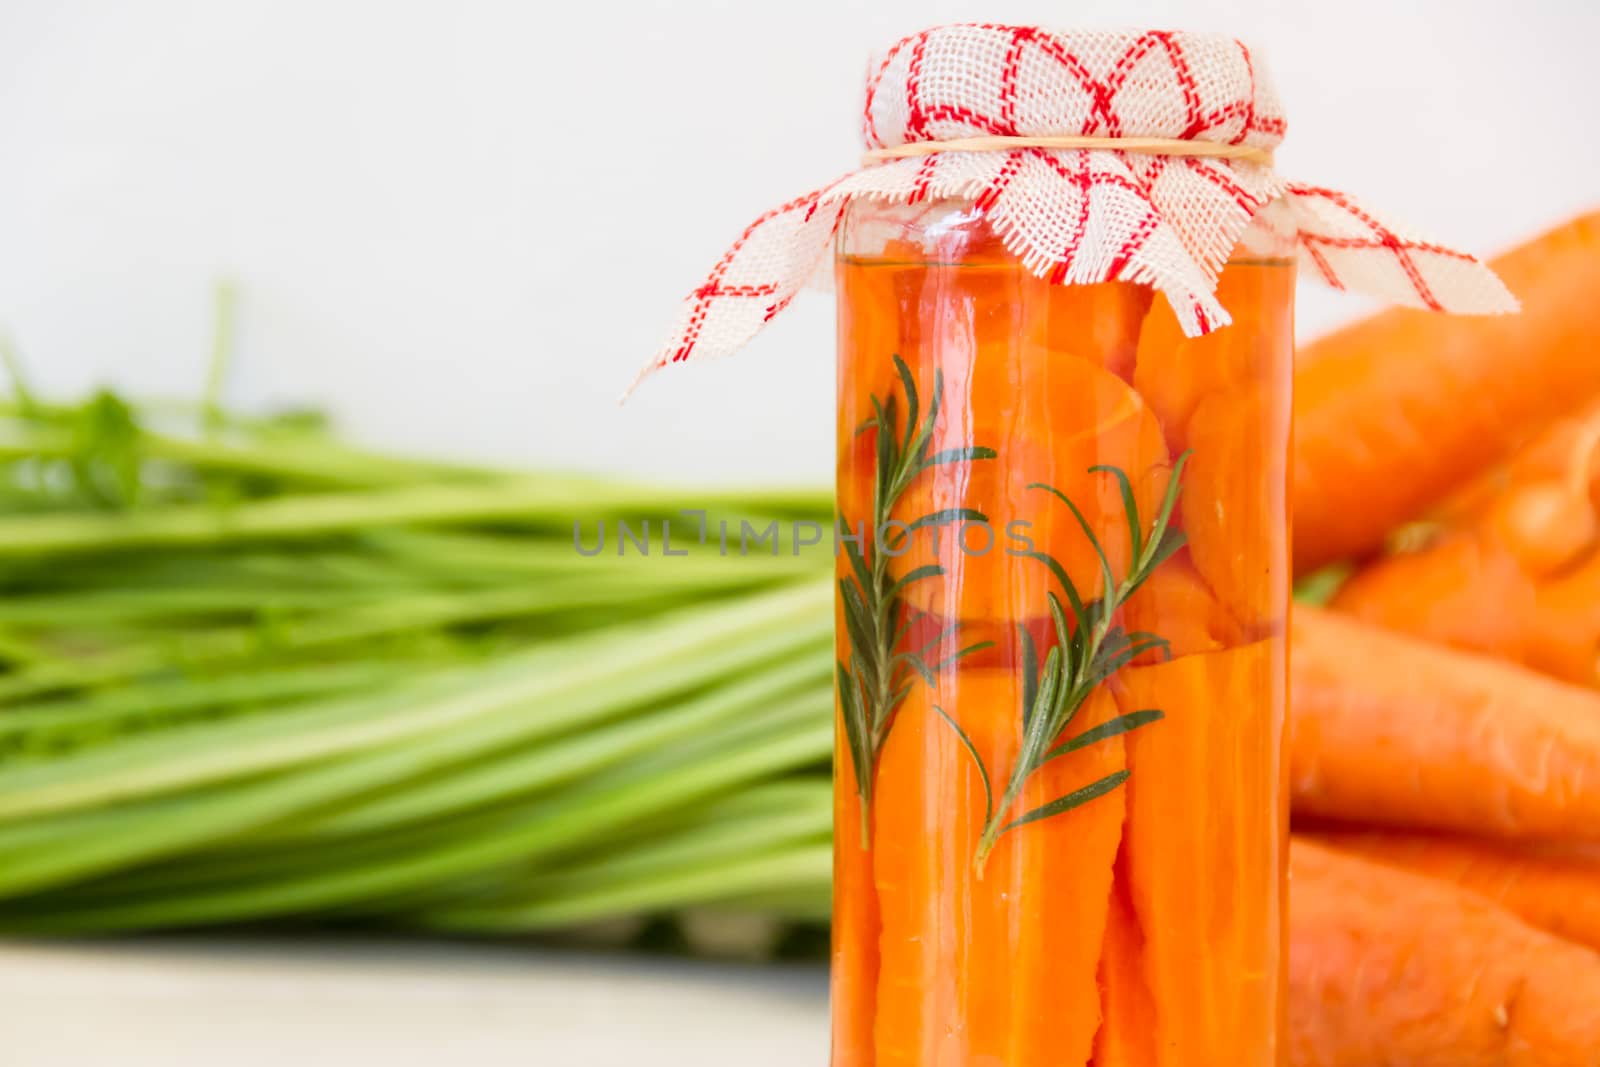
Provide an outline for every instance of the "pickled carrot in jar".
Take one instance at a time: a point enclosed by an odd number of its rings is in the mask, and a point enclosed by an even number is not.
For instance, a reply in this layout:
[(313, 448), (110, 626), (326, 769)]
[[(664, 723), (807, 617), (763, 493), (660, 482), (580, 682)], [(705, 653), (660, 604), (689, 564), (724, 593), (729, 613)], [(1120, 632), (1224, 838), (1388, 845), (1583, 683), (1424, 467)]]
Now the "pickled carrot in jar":
[[(1288, 262), (1256, 257), (1233, 264), (1234, 324), (1196, 341), (1170, 331), (1162, 299), (1127, 283), (1064, 286), (1039, 278), (1008, 254), (974, 204), (871, 206), (846, 219), (836, 273), (840, 303), (838, 506), (842, 517), (867, 529), (839, 552), (840, 790), (835, 916), (834, 1063), (878, 1067), (1101, 1067), (1212, 1062), (1272, 1067), (1281, 1005), (1283, 847), (1288, 819), (1280, 798), (1287, 597)], [(852, 772), (858, 751), (870, 769), (865, 794)]]
[[(861, 991), (838, 1002), (832, 1014), (832, 1062), (835, 1067), (864, 1067), (872, 1062), (871, 1049), (877, 976), (879, 928), (877, 894), (872, 881), (873, 854), (869, 848), (869, 836), (863, 829), (863, 799), (854, 788), (834, 790), (834, 868), (830, 983), (834, 989)], [(846, 748), (835, 752), (835, 765), (849, 772), (851, 756)], [(844, 738), (842, 726), (836, 728), (836, 737)]]
[(1282, 738), (1282, 719), (1274, 713), (1285, 697), (1283, 643), (1279, 637), (1126, 670), (1113, 681), (1117, 702), (1123, 711), (1155, 706), (1174, 709), (1157, 727), (1128, 735), (1129, 772), (1126, 882), (1142, 944), (1142, 976), (1153, 1005), (1156, 1064), (1184, 1067), (1195, 1062), (1187, 1050), (1201, 1048), (1218, 1063), (1265, 1063), (1259, 1035), (1271, 1032), (1278, 1011), (1284, 808), (1276, 775)]
[[(1100, 1021), (1098, 986), (1099, 943), (1112, 888), (1112, 867), (1122, 830), (1122, 798), (1110, 795), (1078, 821), (1041, 822), (1034, 833), (1003, 837), (981, 869), (971, 860), (985, 819), (985, 792), (975, 765), (934, 707), (963, 709), (962, 729), (988, 765), (1005, 773), (1019, 746), (1021, 686), (1016, 672), (977, 669), (950, 672), (936, 689), (916, 688), (904, 704), (881, 758), (874, 825), (876, 886), (882, 918), (875, 1050), (878, 1067), (948, 1063), (1045, 1067), (1060, 1062), (1087, 1062)], [(1090, 759), (1060, 762), (1031, 782), (1018, 801), (1023, 811), (1124, 768), (1123, 746), (1117, 740), (1089, 749)], [(1103, 723), (1116, 704), (1104, 693), (1083, 713), (1083, 729)]]
[(1288, 413), (1282, 390), (1271, 383), (1255, 383), (1207, 396), (1196, 408), (1188, 424), (1193, 457), (1188, 470), (1190, 491), (1182, 501), (1182, 514), (1189, 550), (1197, 569), (1237, 621), (1251, 633), (1282, 626), (1289, 585), (1287, 527), (1280, 517), (1286, 512)]
[(1132, 380), (1142, 327), (1151, 311), (1155, 293), (1147, 286), (1118, 281), (1092, 285), (1063, 285), (1029, 274), (1024, 281), (1024, 312), (1027, 317), (1028, 340), (1038, 350), (1090, 360), (1126, 381)]
[(985, 515), (989, 531), (959, 536), (915, 538), (900, 562), (905, 570), (936, 564), (947, 572), (944, 583), (924, 583), (908, 590), (909, 603), (953, 618), (1006, 620), (1045, 614), (1037, 561), (1011, 550), (1026, 545), (1054, 556), (1083, 596), (1092, 598), (1103, 593), (1103, 566), (1078, 517), (1062, 504), (1057, 493), (1072, 500), (1108, 558), (1113, 576), (1127, 572), (1130, 541), (1127, 514), (1116, 478), (1094, 467), (1110, 464), (1128, 472), (1141, 513), (1153, 514), (1164, 490), (1169, 460), (1157, 421), (1128, 385), (1098, 364), (1072, 355), (1051, 356), (1026, 350), (1020, 367), (999, 350), (932, 354), (929, 361), (944, 366), (945, 402), (933, 427), (932, 450), (960, 449), (970, 441), (994, 442), (995, 461), (971, 464), (958, 478), (931, 469), (911, 483), (894, 516), (906, 522), (947, 509), (969, 507)]
[(1188, 424), (1197, 406), (1211, 395), (1251, 387), (1288, 368), (1281, 354), (1293, 350), (1293, 272), (1279, 262), (1246, 259), (1230, 263), (1219, 279), (1217, 296), (1236, 318), (1244, 318), (1246, 328), (1238, 330), (1223, 328), (1195, 338), (1185, 337), (1165, 297), (1154, 300), (1139, 337), (1132, 380), (1147, 404), (1156, 412), (1174, 452), (1189, 447)]

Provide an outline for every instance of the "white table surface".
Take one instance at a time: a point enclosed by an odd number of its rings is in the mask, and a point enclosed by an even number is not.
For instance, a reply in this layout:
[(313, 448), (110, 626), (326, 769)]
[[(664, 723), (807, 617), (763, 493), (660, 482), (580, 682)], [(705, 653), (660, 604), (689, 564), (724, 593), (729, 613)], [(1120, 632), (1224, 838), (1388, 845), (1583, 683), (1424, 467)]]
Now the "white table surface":
[(367, 1065), (387, 1067), (446, 1064), (588, 1067), (657, 1064), (703, 1067), (822, 1067), (826, 1062), (826, 973), (817, 965), (740, 965), (614, 955), (587, 956), (519, 946), (475, 946), (357, 941), (182, 941), (99, 943), (0, 942), (0, 1065), (7, 1067), (130, 1067)]

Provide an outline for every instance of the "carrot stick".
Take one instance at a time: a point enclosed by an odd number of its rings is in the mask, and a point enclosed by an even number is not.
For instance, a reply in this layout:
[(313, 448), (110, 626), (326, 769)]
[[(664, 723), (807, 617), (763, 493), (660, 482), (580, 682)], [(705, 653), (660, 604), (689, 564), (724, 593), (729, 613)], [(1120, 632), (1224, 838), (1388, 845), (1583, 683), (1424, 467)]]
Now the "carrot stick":
[(1095, 1042), (1094, 1067), (1151, 1067), (1158, 1062), (1156, 1047), (1156, 1011), (1144, 974), (1144, 937), (1128, 890), (1125, 856), (1119, 856), (1100, 963), (1100, 980), (1104, 1001), (1104, 1018)]
[(1284, 642), (1281, 638), (1218, 652), (1181, 657), (1159, 665), (1126, 669), (1112, 682), (1123, 713), (1156, 706), (1167, 712), (1163, 721), (1128, 735), (1129, 807), (1125, 846), (1131, 902), (1143, 940), (1143, 976), (1154, 1004), (1155, 1064), (1185, 1067), (1201, 1062), (1243, 1067), (1269, 1067), (1277, 1018), (1283, 849), (1279, 767), (1282, 726), (1273, 710), (1281, 706)]
[(1437, 646), (1317, 609), (1297, 607), (1292, 628), (1292, 783), (1295, 811), (1313, 816), (1507, 837), (1600, 839), (1600, 695), (1493, 659)]
[(1600, 949), (1600, 850), (1593, 847), (1499, 842), (1465, 837), (1382, 831), (1336, 830), (1309, 835), (1314, 840), (1378, 862), (1449, 882), (1480, 894), (1535, 927), (1591, 948)]
[(1254, 633), (1283, 624), (1282, 612), (1289, 598), (1288, 487), (1286, 447), (1290, 431), (1286, 381), (1265, 383), (1209, 396), (1197, 405), (1188, 425), (1188, 442), (1192, 452), (1180, 508), (1193, 562), (1218, 598), (1239, 623)]
[[(966, 1063), (1003, 1063), (1010, 1067), (1047, 1067), (1088, 1064), (1102, 1016), (1097, 977), (1100, 952), (1112, 891), (1113, 867), (1124, 824), (1126, 796), (1117, 789), (1082, 808), (1002, 835), (988, 858), (974, 895), (972, 960), (963, 975), (964, 1003), (970, 1034)], [(1126, 755), (1120, 738), (1111, 738), (1061, 758), (1033, 775), (1012, 816), (1031, 810), (1126, 768)], [(998, 710), (999, 715), (985, 715), (991, 767), (1003, 767), (1007, 776), (1020, 740), (1020, 701), (990, 704), (978, 694), (977, 708)], [(1101, 690), (1081, 708), (1074, 731), (1099, 725), (1117, 713), (1110, 695)], [(981, 751), (986, 741), (972, 735)]]
[[(983, 822), (985, 800), (981, 779), (953, 730), (931, 708), (935, 702), (958, 720), (997, 780), (1004, 781), (1020, 740), (1021, 683), (1013, 671), (963, 670), (942, 676), (937, 692), (919, 685), (903, 705), (882, 753), (874, 807), (875, 872), (882, 926), (876, 1036), (876, 1067), (926, 1067), (931, 1064), (1003, 1064), (1007, 1067), (1084, 1067), (1102, 1018), (1097, 972), (1112, 888), (1112, 869), (1123, 826), (1124, 796), (1118, 789), (1071, 811), (1002, 834), (980, 875), (973, 861)], [(1034, 775), (1018, 804), (1017, 815), (1126, 767), (1120, 738), (1110, 738), (1052, 762)], [(1078, 716), (1086, 730), (1116, 713), (1113, 702), (1104, 695), (1089, 700)]]
[(834, 791), (834, 866), (830, 986), (833, 1003), (831, 1067), (873, 1067), (873, 1025), (878, 966), (878, 931), (877, 896), (873, 881), (873, 856), (862, 836), (861, 801), (842, 726), (836, 726), (836, 771)]
[(1473, 893), (1439, 881), (1376, 864), (1298, 839), (1292, 848), (1292, 913), (1290, 1062), (1296, 1067), (1569, 1067), (1595, 1063), (1600, 1045), (1600, 955), (1534, 929)]
[(874, 878), (881, 928), (874, 1029), (875, 1067), (916, 1067), (959, 1060), (957, 971), (964, 964), (970, 882), (961, 872), (970, 865), (963, 846), (977, 840), (982, 820), (982, 793), (952, 732), (932, 713), (926, 689), (918, 685), (899, 709), (879, 759), (872, 816)]
[(1521, 314), (1496, 318), (1457, 318), (1401, 309), (1387, 311), (1302, 348), (1295, 380), (1295, 566), (1300, 573), (1376, 550), (1389, 530), (1418, 517), (1516, 446), (1540, 424), (1581, 408), (1600, 392), (1600, 317), (1592, 313), (1593, 294), (1600, 288), (1600, 214), (1580, 217), (1494, 260), (1494, 268), (1523, 303)]

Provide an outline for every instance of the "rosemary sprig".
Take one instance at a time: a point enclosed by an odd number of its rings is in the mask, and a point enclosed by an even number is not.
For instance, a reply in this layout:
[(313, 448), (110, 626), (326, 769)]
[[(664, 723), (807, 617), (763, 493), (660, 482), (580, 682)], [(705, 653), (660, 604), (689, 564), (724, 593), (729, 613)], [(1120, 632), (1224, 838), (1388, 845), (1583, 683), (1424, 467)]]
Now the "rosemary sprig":
[(943, 374), (936, 369), (933, 390), (923, 413), (916, 384), (908, 365), (898, 355), (892, 356), (901, 395), (871, 396), (873, 412), (858, 429), (857, 434), (877, 430), (870, 548), (865, 537), (847, 536), (858, 529), (841, 509), (837, 519), (846, 532), (843, 542), (852, 573), (838, 582), (850, 651), (849, 663), (839, 659), (835, 669), (844, 725), (862, 810), (862, 842), (868, 842), (873, 768), (896, 711), (918, 677), (931, 685), (936, 671), (956, 659), (987, 646), (987, 642), (963, 648), (943, 660), (930, 664), (925, 656), (951, 639), (960, 625), (956, 622), (918, 649), (903, 648), (914, 619), (902, 596), (912, 584), (944, 575), (938, 563), (920, 565), (897, 577), (889, 572), (889, 562), (918, 530), (961, 521), (987, 522), (983, 512), (964, 507), (935, 510), (897, 527), (898, 539), (887, 547), (876, 542), (885, 538), (894, 511), (906, 489), (922, 474), (941, 465), (994, 459), (994, 449), (973, 445), (931, 452), (932, 434), (943, 396)]
[(1019, 627), (1023, 661), (1022, 742), (1003, 794), (996, 805), (990, 776), (973, 742), (944, 709), (935, 709), (957, 735), (981, 775), (986, 798), (985, 822), (974, 861), (980, 871), (998, 839), (1008, 831), (1074, 809), (1119, 787), (1130, 776), (1126, 768), (1014, 817), (1007, 819), (1031, 775), (1053, 760), (1161, 719), (1165, 713), (1158, 709), (1144, 709), (1120, 715), (1066, 740), (1061, 737), (1092, 693), (1114, 673), (1148, 651), (1169, 653), (1168, 641), (1152, 632), (1128, 631), (1114, 622), (1118, 610), (1155, 570), (1183, 545), (1185, 535), (1169, 526), (1188, 456), (1186, 451), (1176, 463), (1159, 511), (1145, 530), (1127, 472), (1113, 466), (1092, 466), (1090, 473), (1105, 473), (1118, 480), (1130, 536), (1130, 568), (1120, 581), (1114, 576), (1106, 551), (1080, 509), (1060, 490), (1038, 482), (1027, 487), (1051, 493), (1072, 512), (1099, 561), (1103, 595), (1086, 602), (1059, 560), (1037, 550), (1026, 554), (1044, 564), (1060, 586), (1066, 603), (1052, 591), (1047, 594), (1056, 638), (1042, 665), (1026, 627)]

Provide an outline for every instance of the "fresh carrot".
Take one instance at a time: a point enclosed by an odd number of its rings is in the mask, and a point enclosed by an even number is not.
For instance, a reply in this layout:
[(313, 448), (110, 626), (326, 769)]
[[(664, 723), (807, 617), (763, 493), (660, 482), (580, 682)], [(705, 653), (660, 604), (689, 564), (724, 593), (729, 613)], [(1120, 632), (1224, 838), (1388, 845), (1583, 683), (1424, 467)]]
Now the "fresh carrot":
[(1571, 572), (1542, 580), (1530, 576), (1503, 542), (1481, 530), (1451, 531), (1420, 550), (1387, 558), (1352, 574), (1329, 601), (1331, 608), (1373, 624), (1456, 648), (1495, 656), (1579, 686), (1600, 687), (1600, 553), (1595, 553)]
[(1296, 840), (1292, 850), (1292, 877), (1289, 1061), (1296, 1067), (1572, 1067), (1600, 1062), (1600, 955), (1535, 929), (1473, 893), (1433, 879), (1362, 860), (1310, 841)]
[(1530, 635), (1535, 631), (1538, 610), (1535, 588), (1512, 556), (1492, 541), (1471, 532), (1455, 531), (1438, 536), (1423, 549), (1374, 562), (1348, 577), (1328, 602), (1331, 608), (1383, 628), (1526, 665)]
[[(1124, 793), (1117, 789), (1069, 812), (1002, 834), (982, 870), (973, 862), (987, 806), (982, 780), (956, 734), (933, 709), (937, 705), (956, 717), (995, 778), (1003, 781), (1020, 742), (1021, 681), (1014, 671), (962, 670), (942, 675), (937, 689), (918, 686), (903, 706), (881, 756), (874, 811), (875, 872), (882, 926), (880, 975), (877, 996), (876, 1067), (924, 1067), (931, 1064), (1003, 1064), (1007, 1067), (1080, 1067), (1088, 1062), (1101, 1020), (1098, 965), (1112, 891), (1113, 866), (1124, 821)], [(1037, 771), (1018, 802), (1018, 815), (1126, 767), (1122, 740), (1115, 737), (1084, 748)], [(1114, 703), (1102, 692), (1079, 712), (1085, 730), (1115, 714)]]
[(1439, 646), (1311, 607), (1298, 607), (1292, 629), (1292, 785), (1295, 810), (1311, 816), (1517, 838), (1600, 839), (1600, 694), (1552, 680), (1512, 664)]
[(1143, 979), (1154, 1002), (1155, 1064), (1182, 1067), (1201, 1062), (1243, 1067), (1271, 1067), (1271, 1050), (1261, 1039), (1275, 1028), (1280, 957), (1278, 900), (1284, 862), (1279, 768), (1282, 725), (1274, 711), (1282, 706), (1284, 640), (1277, 638), (1223, 651), (1177, 658), (1163, 664), (1126, 669), (1113, 683), (1122, 713), (1155, 706), (1167, 711), (1162, 723), (1128, 735), (1129, 807), (1125, 845), (1130, 898), (1143, 943)]
[(1468, 837), (1367, 830), (1332, 830), (1309, 835), (1314, 840), (1375, 861), (1437, 878), (1480, 894), (1535, 927), (1594, 949), (1600, 949), (1600, 849), (1590, 846), (1499, 842)]
[(1531, 579), (1541, 579), (1557, 573), (1592, 552), (1600, 543), (1600, 517), (1587, 492), (1575, 494), (1559, 483), (1546, 483), (1522, 487), (1509, 493), (1491, 512), (1491, 522), (1499, 541), (1519, 562)]
[(1600, 286), (1600, 211), (1580, 217), (1496, 259), (1492, 265), (1523, 305), (1521, 314), (1496, 318), (1457, 318), (1401, 309), (1384, 312), (1303, 348), (1295, 378), (1295, 566), (1302, 573), (1377, 549), (1391, 529), (1420, 516), (1509, 452), (1542, 424), (1584, 407), (1600, 392), (1600, 318), (1590, 312), (1594, 293)]
[(1508, 491), (1541, 483), (1562, 482), (1581, 485), (1593, 503), (1600, 507), (1600, 397), (1580, 411), (1548, 423), (1505, 461), (1482, 472), (1463, 489), (1452, 495), (1430, 514), (1430, 520), (1447, 526), (1467, 523), (1482, 515), (1502, 500)]
[(1354, 573), (1332, 598), (1332, 606), (1366, 620), (1452, 646), (1492, 654), (1578, 684), (1600, 685), (1600, 404), (1583, 419), (1559, 422), (1522, 450), (1504, 470), (1488, 474), (1448, 504), (1440, 525), (1423, 544), (1395, 551)]
[(1556, 677), (1591, 686), (1600, 686), (1600, 554), (1596, 554), (1576, 571), (1540, 586), (1537, 592), (1536, 624), (1529, 645), (1528, 664)]

